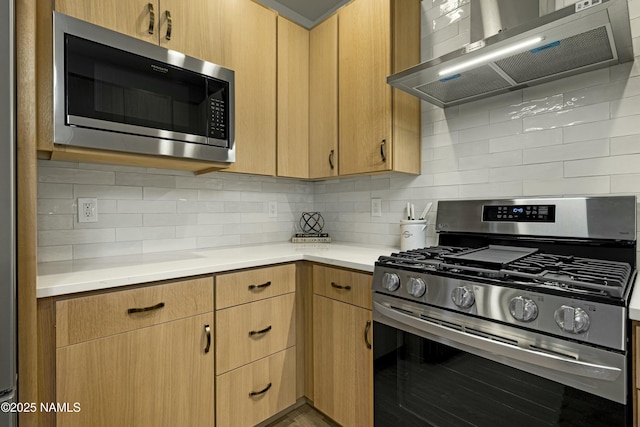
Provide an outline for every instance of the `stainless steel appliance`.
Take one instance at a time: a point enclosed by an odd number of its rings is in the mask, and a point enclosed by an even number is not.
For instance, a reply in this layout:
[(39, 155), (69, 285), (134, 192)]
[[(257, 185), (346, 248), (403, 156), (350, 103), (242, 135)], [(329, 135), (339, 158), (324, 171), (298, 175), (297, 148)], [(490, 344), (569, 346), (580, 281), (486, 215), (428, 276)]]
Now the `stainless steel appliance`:
[(530, 426), (555, 425), (621, 426), (631, 424), (630, 326), (627, 314), (630, 296), (636, 276), (636, 198), (632, 196), (611, 197), (449, 201), (439, 201), (437, 213), (438, 246), (381, 256), (375, 265), (373, 283), (375, 426), (486, 426), (507, 425)]
[(203, 61), (55, 12), (53, 19), (54, 27), (54, 143), (118, 151), (221, 162), (235, 162), (234, 101), (234, 71)]
[[(627, 0), (582, 0), (556, 10), (556, 1), (542, 0), (469, 0), (470, 12), (470, 43), (457, 50), (427, 61), (388, 77), (389, 84), (441, 107), (456, 105), (486, 97), (633, 60), (634, 56)], [(452, 2), (457, 9), (463, 3)]]
[(0, 344), (0, 426), (11, 427), (16, 425), (16, 414), (10, 411), (15, 409), (12, 405), (16, 400), (16, 324), (15, 249), (15, 224), (14, 157), (15, 153), (14, 84), (14, 0), (1, 0), (0, 5), (0, 75), (4, 76), (0, 81), (0, 163), (0, 253)]

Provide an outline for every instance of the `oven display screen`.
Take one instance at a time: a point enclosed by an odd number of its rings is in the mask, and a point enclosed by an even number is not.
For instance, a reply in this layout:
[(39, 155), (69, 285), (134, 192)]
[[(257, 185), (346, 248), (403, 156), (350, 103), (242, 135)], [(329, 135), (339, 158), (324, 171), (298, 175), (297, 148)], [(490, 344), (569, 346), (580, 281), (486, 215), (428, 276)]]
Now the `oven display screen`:
[(511, 205), (501, 206), (494, 205), (490, 206), (483, 206), (483, 221), (502, 222), (555, 222), (555, 205)]

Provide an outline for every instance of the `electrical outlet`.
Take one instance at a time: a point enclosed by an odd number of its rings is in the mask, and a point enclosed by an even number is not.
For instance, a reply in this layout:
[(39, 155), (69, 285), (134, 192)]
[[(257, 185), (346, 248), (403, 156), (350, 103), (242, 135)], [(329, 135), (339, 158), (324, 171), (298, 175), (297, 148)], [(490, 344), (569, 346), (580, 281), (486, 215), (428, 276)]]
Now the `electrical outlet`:
[(379, 198), (372, 198), (371, 201), (371, 216), (374, 217), (380, 217), (382, 216), (381, 207), (382, 209), (381, 203), (381, 199)]
[(273, 218), (277, 217), (278, 213), (277, 206), (277, 202), (275, 201), (270, 201), (268, 204), (268, 217)]
[(78, 214), (78, 223), (97, 222), (98, 220), (98, 211), (97, 198), (78, 198), (77, 202)]

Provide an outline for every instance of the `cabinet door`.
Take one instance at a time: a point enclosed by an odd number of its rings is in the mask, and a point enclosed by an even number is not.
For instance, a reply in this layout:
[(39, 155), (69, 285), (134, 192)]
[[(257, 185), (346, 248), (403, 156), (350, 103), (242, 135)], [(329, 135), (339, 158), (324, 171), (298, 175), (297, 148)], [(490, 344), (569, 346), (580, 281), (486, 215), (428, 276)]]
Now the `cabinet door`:
[(210, 23), (210, 17), (220, 15), (222, 8), (223, 0), (159, 0), (160, 7), (157, 19), (159, 27), (159, 41), (161, 46), (207, 61), (214, 62), (216, 45), (214, 41), (215, 32)]
[(302, 27), (280, 16), (278, 20), (277, 76), (278, 82), (277, 146), (277, 176), (301, 178), (309, 178), (309, 31)]
[(386, 78), (391, 72), (391, 63), (390, 0), (356, 0), (338, 11), (339, 57), (339, 169), (341, 175), (391, 170), (392, 161), (391, 118), (391, 88), (386, 82)]
[(334, 177), (338, 175), (338, 32), (338, 16), (335, 14), (315, 27), (310, 31), (309, 76), (310, 74), (309, 91), (309, 178), (316, 178)]
[(224, 171), (269, 175), (276, 175), (276, 13), (250, 0), (222, 0), (221, 12), (209, 17), (209, 27), (213, 29), (212, 38), (214, 45), (213, 62), (222, 65), (235, 71), (235, 112), (236, 162)]
[(94, 24), (147, 41), (157, 44), (159, 39), (158, 19), (159, 13), (157, 0), (152, 2), (141, 0), (55, 0), (55, 10), (57, 11)]
[(314, 294), (313, 299), (314, 394), (314, 406), (345, 427), (373, 426), (373, 360), (370, 346), (372, 334), (371, 327), (372, 318), (371, 311), (327, 298)]
[(213, 313), (205, 314), (65, 347), (56, 350), (56, 402), (80, 403), (80, 412), (57, 413), (57, 427), (90, 426), (102, 427), (125, 426), (151, 427), (164, 426), (214, 426), (214, 382)]

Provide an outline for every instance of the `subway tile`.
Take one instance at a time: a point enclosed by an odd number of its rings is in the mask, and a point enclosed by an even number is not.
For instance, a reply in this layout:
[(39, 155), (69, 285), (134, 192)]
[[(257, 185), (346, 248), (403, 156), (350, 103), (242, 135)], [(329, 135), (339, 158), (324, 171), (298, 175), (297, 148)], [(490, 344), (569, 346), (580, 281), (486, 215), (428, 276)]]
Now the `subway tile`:
[(69, 230), (73, 229), (74, 216), (70, 214), (66, 215), (38, 215), (37, 220), (38, 230)]
[(563, 94), (557, 94), (555, 95), (539, 99), (529, 100), (523, 102), (520, 97), (519, 102), (493, 109), (490, 112), (490, 120), (492, 124), (498, 122), (537, 116), (543, 114), (560, 111), (563, 107)]
[(609, 72), (607, 68), (601, 69), (568, 77), (528, 88), (523, 89), (523, 100), (538, 99), (574, 90), (601, 85), (609, 82)]
[(73, 187), (73, 198), (84, 197), (96, 197), (102, 199), (128, 199), (137, 200), (142, 199), (142, 188), (134, 186), (106, 185), (91, 185), (75, 184)]
[(39, 198), (37, 201), (37, 213), (45, 215), (64, 214), (77, 214), (76, 202), (72, 199), (45, 199)]
[(458, 171), (438, 174), (434, 174), (434, 185), (441, 186), (461, 184), (484, 183), (489, 181), (489, 169), (473, 169), (475, 170)]
[(147, 173), (147, 169), (143, 167), (136, 167), (130, 166), (109, 164), (89, 163), (80, 162), (76, 165), (78, 169), (85, 169), (99, 171), (117, 172), (119, 171), (123, 172), (140, 173)]
[(37, 185), (37, 189), (38, 193), (37, 197), (43, 199), (45, 198), (50, 199), (69, 199), (73, 198), (73, 185), (64, 183), (63, 184), (57, 183), (51, 183), (39, 182)]
[(508, 106), (522, 103), (522, 91), (521, 90), (505, 93), (478, 100), (460, 105), (458, 107), (460, 115), (464, 115), (479, 110), (486, 110), (490, 112), (490, 117), (493, 110), (497, 110), (508, 107)]
[(561, 144), (563, 141), (563, 133), (561, 129), (549, 129), (536, 132), (530, 132), (498, 138), (494, 138), (489, 141), (489, 149), (491, 153), (498, 152), (518, 150), (537, 147), (545, 147), (551, 145)]
[(595, 122), (568, 127), (563, 129), (565, 143), (617, 137), (635, 134), (640, 134), (640, 115), (633, 115), (606, 120), (599, 122)]
[(193, 189), (214, 190), (223, 190), (223, 180), (218, 178), (211, 178), (207, 176), (199, 177), (189, 177), (179, 176), (175, 178), (175, 188), (189, 188)]
[(467, 143), (461, 143), (451, 146), (439, 147), (433, 149), (433, 156), (434, 160), (446, 159), (449, 158), (457, 158), (463, 156), (480, 155), (489, 153), (489, 142), (487, 139), (482, 141), (475, 141)]
[(421, 169), (423, 173), (435, 173), (448, 172), (455, 171), (459, 169), (459, 162), (457, 158), (448, 158), (444, 159), (436, 160), (428, 162), (422, 162)]
[(143, 226), (146, 227), (165, 226), (182, 225), (190, 225), (197, 224), (197, 214), (193, 213), (183, 213), (179, 214), (175, 213), (145, 213), (143, 216)]
[(438, 134), (423, 138), (423, 146), (433, 148), (445, 146), (448, 146), (459, 143), (459, 132), (454, 132), (452, 133), (446, 133)]
[(640, 18), (640, 2), (637, 0), (629, 0), (628, 3), (630, 19), (635, 20), (633, 19)]
[(133, 242), (96, 243), (73, 245), (73, 259), (79, 259), (96, 258), (100, 257), (117, 256), (140, 254), (142, 253), (142, 242), (138, 241)]
[(240, 180), (236, 181), (223, 181), (223, 189), (226, 191), (246, 191), (259, 192), (263, 191), (263, 186), (261, 181), (249, 181)]
[(527, 164), (551, 162), (556, 161), (581, 159), (609, 156), (609, 139), (600, 139), (602, 140), (587, 141), (575, 143), (556, 145), (547, 147), (526, 149), (523, 152), (523, 163)]
[(64, 246), (46, 246), (48, 247), (39, 246), (37, 249), (37, 259), (39, 263), (44, 262), (48, 262), (63, 261), (72, 260), (73, 258), (72, 245), (66, 245)]
[(115, 172), (115, 184), (123, 186), (155, 187), (172, 188), (176, 188), (176, 177), (169, 175), (139, 173), (119, 172)]
[(88, 229), (84, 230), (42, 230), (38, 232), (38, 246), (49, 246), (72, 245), (87, 243), (100, 243), (113, 242), (115, 239), (115, 234), (114, 229)]
[[(224, 212), (229, 214), (251, 212), (263, 212), (264, 210), (265, 203), (261, 202), (226, 202), (224, 205)], [(278, 206), (279, 208), (284, 206)]]
[(529, 165), (491, 168), (489, 171), (489, 181), (493, 182), (508, 181), (518, 181), (542, 178), (561, 178), (563, 175), (563, 166), (562, 162), (556, 162), (552, 163), (548, 163)]
[(133, 200), (117, 200), (117, 213), (141, 213), (145, 214), (150, 213), (176, 213), (176, 201), (157, 201), (145, 200), (141, 201)]
[(619, 117), (633, 115), (640, 115), (640, 96), (631, 96), (633, 97), (624, 98), (616, 101), (612, 101), (610, 106), (611, 110), (611, 117)]
[(569, 161), (565, 162), (565, 177), (571, 177), (587, 176), (610, 175), (636, 173), (640, 172), (640, 154), (632, 154), (634, 155), (603, 157), (590, 159)]
[(436, 186), (432, 187), (411, 189), (410, 193), (412, 197), (410, 199), (428, 199), (432, 200), (445, 199), (450, 199), (457, 198), (461, 196), (460, 191), (460, 185), (450, 185), (448, 186)]
[(78, 169), (78, 162), (58, 161), (51, 160), (37, 159), (37, 165), (38, 169), (43, 168), (63, 168)]
[(615, 175), (610, 177), (611, 181), (611, 193), (640, 193), (640, 174), (626, 174), (624, 175)]
[(81, 170), (73, 168), (62, 168), (40, 167), (38, 170), (38, 182), (74, 184), (103, 184), (112, 185), (115, 181), (115, 174), (111, 172), (88, 170)]
[(497, 182), (499, 183), (478, 184), (460, 185), (460, 196), (464, 198), (490, 198), (511, 197), (520, 196), (522, 195), (523, 187), (521, 182)]
[(466, 142), (482, 140), (495, 138), (522, 133), (523, 125), (523, 121), (519, 119), (501, 122), (475, 128), (462, 130), (460, 131), (459, 140), (461, 142)]
[(568, 92), (564, 95), (565, 108), (574, 108), (589, 105), (618, 100), (627, 97), (635, 96), (640, 94), (640, 77), (632, 77), (622, 81), (614, 81), (601, 85), (590, 87)]
[(580, 195), (607, 194), (610, 190), (610, 177), (585, 177), (583, 178), (569, 178), (546, 180), (528, 180), (523, 182), (523, 190), (525, 196), (549, 196)]
[(450, 132), (473, 128), (489, 124), (489, 111), (481, 109), (479, 110), (470, 110), (465, 114), (461, 114), (453, 118), (447, 118), (446, 122), (447, 124), (447, 128)]
[(195, 237), (191, 237), (187, 238), (168, 239), (146, 240), (142, 242), (142, 253), (152, 253), (170, 251), (174, 251), (196, 249), (197, 246)]
[(436, 58), (459, 49), (460, 49), (470, 42), (470, 32), (464, 32), (441, 43), (435, 44), (433, 46), (433, 54), (435, 58)]
[(475, 156), (460, 157), (459, 162), (459, 170), (479, 169), (503, 166), (518, 165), (522, 164), (522, 151), (510, 151), (506, 152), (495, 153)]
[[(98, 221), (96, 222), (82, 223), (77, 222), (77, 218), (74, 214), (73, 218), (74, 222), (73, 226), (75, 229), (102, 228), (115, 228), (138, 227), (142, 226), (142, 219), (143, 215), (138, 213), (129, 213), (125, 214), (109, 213), (100, 212), (99, 208)], [(98, 206), (100, 207), (100, 202)]]
[(177, 203), (177, 213), (195, 213), (218, 212), (224, 212), (224, 202), (220, 201), (204, 201), (182, 200), (178, 200)]
[(621, 137), (611, 138), (610, 143), (610, 148), (612, 156), (616, 155), (640, 153), (640, 132), (639, 134), (623, 136)]
[(175, 227), (175, 237), (180, 238), (192, 237), (211, 236), (215, 236), (221, 234), (224, 229), (224, 224), (214, 224), (212, 225), (184, 225)]
[(177, 201), (196, 200), (198, 199), (198, 191), (194, 189), (185, 189), (181, 188), (179, 189), (161, 188), (149, 187), (145, 187), (143, 191), (143, 196), (144, 200), (173, 200)]
[(538, 116), (523, 118), (523, 124), (524, 132), (538, 131), (548, 129), (580, 125), (585, 123), (596, 122), (609, 119), (610, 115), (610, 104), (607, 102), (578, 108), (566, 108), (560, 111), (544, 114)]
[(197, 223), (206, 225), (219, 224), (227, 224), (236, 223), (240, 222), (240, 218), (235, 215), (231, 215), (228, 213), (197, 213)]

